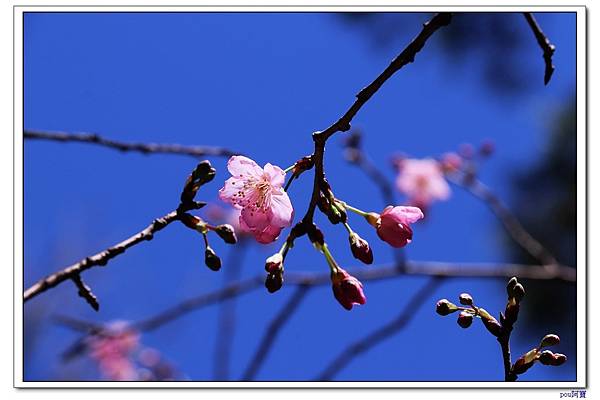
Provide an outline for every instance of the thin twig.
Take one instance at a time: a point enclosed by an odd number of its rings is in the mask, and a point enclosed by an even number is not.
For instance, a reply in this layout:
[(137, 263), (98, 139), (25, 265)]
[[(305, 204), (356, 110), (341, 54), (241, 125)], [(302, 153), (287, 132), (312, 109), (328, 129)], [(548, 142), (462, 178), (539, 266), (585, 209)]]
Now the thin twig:
[[(523, 279), (549, 280), (555, 279), (567, 282), (575, 282), (576, 272), (574, 268), (566, 266), (560, 266), (554, 270), (549, 270), (543, 266), (512, 264), (473, 263), (449, 263), (441, 262), (407, 261), (405, 271), (399, 271), (395, 263), (369, 268), (368, 270), (363, 267), (349, 268), (347, 272), (364, 282), (388, 279), (406, 275), (421, 276), (493, 278), (504, 278), (518, 276)], [(213, 304), (244, 294), (263, 287), (264, 275), (261, 275), (237, 282), (219, 290), (188, 299), (157, 314), (133, 324), (135, 328), (144, 331), (150, 331), (198, 309)], [(330, 273), (298, 273), (290, 272), (285, 275), (286, 286), (293, 285), (317, 286), (331, 284)]]
[(289, 299), (279, 312), (273, 319), (263, 335), (259, 345), (255, 352), (242, 377), (242, 381), (249, 381), (253, 380), (269, 353), (277, 336), (283, 327), (296, 311), (311, 287), (301, 284), (296, 289)]
[(555, 258), (543, 245), (527, 232), (516, 217), (512, 213), (488, 187), (476, 178), (472, 177), (468, 179), (458, 179), (454, 176), (448, 174), (447, 178), (453, 183), (465, 189), (485, 203), (502, 223), (505, 229), (514, 241), (533, 257), (549, 269), (559, 264)]
[(552, 61), (552, 57), (555, 51), (555, 46), (551, 43), (549, 39), (544, 33), (531, 12), (524, 12), (523, 14), (529, 25), (539, 45), (543, 52), (543, 56), (545, 64), (544, 83), (546, 86), (550, 80), (555, 69)]
[(406, 65), (414, 61), (415, 56), (424, 46), (427, 41), (438, 29), (449, 24), (451, 20), (451, 13), (438, 13), (429, 21), (423, 24), (422, 30), (408, 45), (388, 66), (379, 76), (357, 94), (354, 102), (348, 110), (334, 123), (325, 130), (313, 133), (314, 151), (311, 157), (314, 163), (315, 170), (312, 194), (307, 210), (304, 216), (291, 232), (286, 240), (291, 246), (297, 237), (309, 232), (313, 227), (313, 219), (322, 188), (325, 184), (324, 161), (325, 146), (328, 139), (337, 132), (345, 132), (350, 129), (352, 120), (357, 113), (391, 76)]
[[(235, 329), (236, 313), (236, 308), (235, 297), (222, 302), (219, 311), (219, 315), (216, 338), (216, 343), (214, 353), (214, 371), (213, 375), (215, 381), (223, 381), (228, 380), (229, 374), (229, 364), (231, 353), (231, 348)], [(242, 239), (231, 250), (229, 254), (229, 259), (224, 268), (224, 287), (239, 280), (244, 254), (248, 244), (247, 240)]]
[(418, 310), (426, 301), (443, 281), (442, 277), (431, 277), (424, 286), (419, 289), (404, 306), (397, 318), (391, 321), (344, 348), (339, 354), (318, 376), (315, 380), (322, 381), (326, 381), (330, 380), (356, 357), (372, 348), (384, 340), (395, 334), (406, 326), (416, 314)]
[(139, 152), (145, 154), (170, 154), (191, 156), (196, 158), (201, 157), (208, 156), (231, 157), (229, 156), (240, 154), (222, 147), (202, 146), (186, 146), (178, 144), (136, 143), (128, 143), (105, 138), (95, 133), (80, 133), (54, 132), (34, 130), (24, 130), (24, 139), (31, 139), (46, 140), (64, 142), (78, 142), (98, 145), (118, 150), (124, 152)]
[(84, 283), (80, 275), (81, 274), (76, 274), (71, 278), (75, 284), (78, 289), (78, 293), (80, 297), (84, 298), (87, 302), (95, 311), (99, 311), (99, 303), (96, 296), (92, 292), (91, 288)]

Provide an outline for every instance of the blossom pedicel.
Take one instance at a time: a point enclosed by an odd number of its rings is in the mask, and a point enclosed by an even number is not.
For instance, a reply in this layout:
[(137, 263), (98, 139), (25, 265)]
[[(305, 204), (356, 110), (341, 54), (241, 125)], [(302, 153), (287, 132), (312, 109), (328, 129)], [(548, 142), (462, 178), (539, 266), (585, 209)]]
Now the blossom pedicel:
[(282, 229), (291, 225), (293, 214), (293, 208), (289, 198), (282, 186), (285, 179), (285, 172), (279, 167), (268, 163), (262, 168), (252, 160), (243, 156), (234, 156), (229, 159), (227, 167), (232, 176), (225, 182), (224, 187), (219, 190), (219, 197), (242, 211), (239, 220), (241, 229), (252, 234), (259, 243), (271, 243), (277, 239)]

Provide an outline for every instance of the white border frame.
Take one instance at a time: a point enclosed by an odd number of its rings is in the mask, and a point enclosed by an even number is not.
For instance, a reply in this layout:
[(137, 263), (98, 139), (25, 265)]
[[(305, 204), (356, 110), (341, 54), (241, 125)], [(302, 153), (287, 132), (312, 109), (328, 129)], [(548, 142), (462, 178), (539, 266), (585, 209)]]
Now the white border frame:
[[(14, 80), (13, 87), (14, 112), (13, 116), (14, 158), (14, 247), (13, 251), (14, 269), (14, 368), (13, 385), (20, 388), (239, 388), (466, 388), (559, 388), (570, 389), (587, 387), (587, 286), (587, 179), (587, 138), (586, 134), (587, 92), (586, 58), (587, 44), (586, 8), (582, 6), (431, 6), (374, 5), (370, 6), (353, 5), (349, 6), (337, 5), (271, 5), (267, 6), (231, 5), (215, 6), (14, 6), (13, 11)], [(73, 11), (88, 12), (108, 11), (123, 12), (211, 12), (216, 11), (229, 12), (262, 11), (305, 12), (352, 11), (403, 12), (459, 11), (514, 12), (532, 11), (537, 12), (575, 12), (577, 16), (577, 68), (577, 210), (577, 256), (579, 272), (577, 282), (577, 352), (576, 381), (544, 382), (401, 382), (320, 382), (316, 381), (296, 382), (104, 382), (32, 382), (23, 380), (23, 283), (23, 146), (23, 40), (23, 13), (31, 11), (42, 12), (65, 12)]]

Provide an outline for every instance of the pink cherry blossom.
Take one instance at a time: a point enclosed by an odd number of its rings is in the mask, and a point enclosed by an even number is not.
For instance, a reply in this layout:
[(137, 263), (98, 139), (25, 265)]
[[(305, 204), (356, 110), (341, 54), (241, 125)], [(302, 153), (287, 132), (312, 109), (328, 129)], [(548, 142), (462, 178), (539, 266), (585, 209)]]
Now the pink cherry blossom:
[(241, 230), (251, 233), (259, 243), (271, 243), (277, 239), (282, 229), (290, 225), (293, 217), (293, 207), (287, 194), (282, 187), (285, 179), (285, 172), (279, 167), (268, 163), (262, 168), (252, 160), (243, 156), (234, 156), (229, 159), (227, 167), (232, 176), (225, 183), (219, 192), (219, 197), (241, 211), (239, 221)]
[(403, 159), (400, 164), (399, 173), (396, 182), (398, 189), (408, 197), (410, 204), (423, 208), (425, 208), (434, 201), (448, 199), (450, 195), (450, 189), (448, 184), (444, 177), (440, 164), (435, 159)]
[(424, 215), (420, 209), (416, 207), (404, 206), (397, 206), (395, 207), (389, 206), (384, 209), (376, 223), (376, 228), (378, 236), (393, 247), (399, 248), (404, 246), (411, 242), (413, 233), (410, 224), (422, 219)]
[(366, 296), (364, 295), (362, 283), (356, 278), (350, 275), (344, 270), (338, 267), (336, 272), (332, 277), (332, 287), (335, 297), (338, 301), (345, 309), (350, 310), (352, 309), (354, 305), (364, 305), (366, 302)]
[(132, 354), (139, 347), (139, 333), (129, 327), (125, 322), (118, 321), (111, 324), (101, 333), (90, 337), (87, 344), (90, 357), (97, 362), (102, 375), (111, 380), (133, 380), (137, 379), (137, 370), (131, 359)]

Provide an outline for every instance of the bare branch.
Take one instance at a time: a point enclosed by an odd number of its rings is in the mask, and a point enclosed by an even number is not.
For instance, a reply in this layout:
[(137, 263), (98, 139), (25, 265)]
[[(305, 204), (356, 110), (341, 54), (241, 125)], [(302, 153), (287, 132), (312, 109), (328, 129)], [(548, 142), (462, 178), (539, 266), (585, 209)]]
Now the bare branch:
[(95, 311), (99, 311), (99, 303), (96, 296), (92, 292), (90, 287), (85, 284), (78, 273), (71, 278), (75, 284), (78, 289), (78, 293), (80, 297), (84, 298), (87, 302)]
[(492, 211), (501, 222), (506, 230), (514, 241), (533, 257), (550, 269), (559, 264), (553, 255), (538, 241), (526, 231), (519, 221), (491, 190), (485, 185), (474, 177), (470, 177), (467, 179), (456, 179), (458, 178), (447, 174), (448, 179), (453, 183), (467, 190), (476, 197), (483, 201)]
[(277, 336), (283, 327), (295, 312), (310, 289), (310, 286), (301, 284), (296, 289), (289, 299), (270, 323), (263, 336), (258, 347), (255, 352), (253, 357), (246, 369), (242, 378), (243, 381), (249, 381), (253, 380), (266, 358)]
[(129, 143), (108, 139), (94, 133), (80, 133), (52, 132), (33, 130), (24, 130), (24, 138), (29, 139), (46, 140), (62, 142), (76, 142), (94, 144), (118, 150), (124, 152), (137, 152), (145, 154), (170, 154), (191, 156), (196, 158), (201, 157), (208, 156), (229, 157), (233, 155), (240, 154), (222, 147), (200, 146), (186, 146), (178, 144), (137, 143)]
[[(235, 330), (236, 312), (236, 307), (235, 298), (231, 298), (220, 305), (214, 354), (214, 381), (226, 381), (229, 377), (229, 365), (231, 353), (231, 347)], [(228, 285), (239, 280), (240, 273), (245, 252), (249, 243), (244, 238), (238, 242), (238, 245), (232, 248), (229, 254), (229, 258), (224, 269), (224, 286)]]
[(532, 13), (528, 12), (523, 13), (523, 14), (529, 25), (539, 45), (543, 52), (543, 56), (545, 64), (544, 83), (546, 86), (550, 80), (555, 69), (552, 61), (552, 57), (555, 51), (555, 47), (544, 33), (534, 17)]
[[(455, 263), (416, 261), (407, 261), (405, 271), (399, 270), (395, 264), (377, 266), (367, 269), (360, 267), (348, 269), (349, 273), (364, 282), (388, 279), (407, 275), (418, 276), (432, 276), (452, 278), (462, 277), (481, 278), (505, 278), (515, 276), (525, 279), (546, 280), (556, 279), (566, 282), (575, 282), (577, 272), (574, 268), (566, 266), (559, 266), (555, 269), (549, 269), (544, 266), (512, 264), (474, 263)], [(264, 276), (258, 275), (256, 277), (233, 283), (222, 289), (188, 299), (153, 316), (134, 324), (135, 328), (144, 331), (150, 331), (198, 309), (244, 294), (263, 287)], [(331, 284), (330, 273), (291, 273), (286, 273), (285, 281), (287, 285), (318, 286)]]
[(291, 231), (286, 240), (291, 246), (296, 238), (303, 235), (313, 229), (313, 219), (321, 191), (326, 182), (323, 163), (326, 143), (329, 138), (337, 132), (347, 132), (351, 127), (351, 121), (358, 112), (391, 76), (406, 65), (414, 61), (415, 56), (423, 48), (427, 41), (438, 29), (449, 24), (451, 20), (451, 13), (437, 13), (430, 21), (424, 23), (421, 31), (408, 45), (388, 66), (380, 75), (356, 95), (356, 99), (349, 109), (345, 112), (343, 116), (325, 130), (313, 133), (314, 151), (310, 157), (314, 164), (315, 170), (312, 195), (306, 212), (303, 218)]
[(361, 354), (369, 350), (384, 340), (390, 337), (405, 327), (423, 304), (427, 303), (427, 299), (438, 287), (442, 283), (443, 279), (439, 277), (431, 277), (426, 284), (417, 291), (405, 305), (397, 318), (384, 325), (367, 335), (363, 338), (356, 341), (345, 348), (338, 355), (319, 375), (315, 380), (324, 381), (330, 380), (356, 357)]
[(140, 232), (109, 248), (94, 255), (85, 258), (76, 263), (65, 268), (42, 279), (27, 289), (24, 293), (24, 303), (49, 289), (54, 287), (66, 280), (76, 278), (83, 272), (95, 266), (104, 266), (112, 259), (120, 254), (124, 253), (126, 249), (145, 241), (151, 240), (155, 234), (171, 223), (179, 219), (179, 215), (177, 211), (172, 211), (164, 216), (156, 219), (147, 227)]

